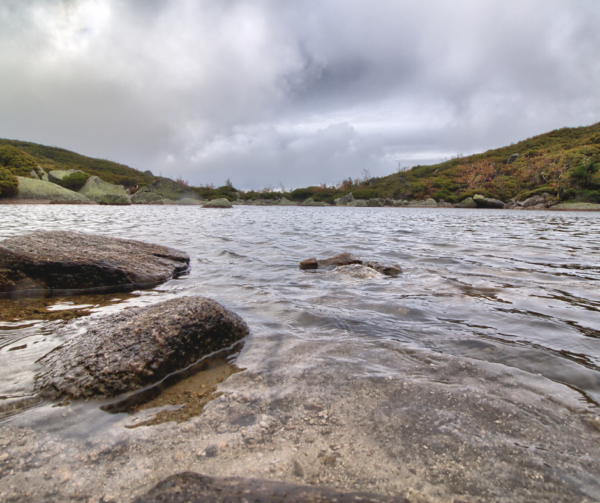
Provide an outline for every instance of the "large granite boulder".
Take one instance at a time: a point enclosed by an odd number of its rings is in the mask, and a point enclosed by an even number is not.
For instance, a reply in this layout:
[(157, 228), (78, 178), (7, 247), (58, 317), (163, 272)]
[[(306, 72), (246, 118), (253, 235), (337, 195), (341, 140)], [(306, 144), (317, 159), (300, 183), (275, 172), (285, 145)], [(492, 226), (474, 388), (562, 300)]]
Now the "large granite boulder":
[(84, 172), (80, 170), (76, 170), (70, 169), (72, 170), (53, 170), (48, 173), (48, 181), (52, 183), (57, 184), (64, 178), (70, 175), (75, 172), (84, 173)]
[[(353, 254), (346, 252), (327, 259), (318, 260), (313, 257), (300, 262), (299, 266), (301, 270), (312, 270), (322, 268), (333, 268), (352, 265), (361, 265), (364, 263), (360, 258)], [(400, 267), (393, 265), (386, 265), (373, 261), (369, 261), (365, 266), (387, 276), (396, 276), (403, 272)]]
[(291, 201), (284, 197), (283, 197), (275, 204), (282, 206), (296, 206), (297, 204), (295, 202)]
[(414, 207), (429, 207), (433, 208), (437, 207), (437, 202), (432, 198), (428, 198), (425, 200), (414, 200), (409, 203), (409, 206)]
[(456, 205), (456, 207), (461, 208), (475, 208), (477, 207), (477, 203), (475, 201), (472, 197), (468, 197), (461, 202)]
[(308, 198), (303, 202), (302, 201), (301, 206), (328, 206), (325, 202), (319, 201), (314, 201), (314, 199), (312, 198)]
[(90, 204), (94, 203), (84, 196), (78, 193), (49, 182), (23, 177), (17, 176), (19, 193), (16, 199), (31, 200), (52, 201), (62, 203), (78, 203)]
[(542, 195), (537, 195), (527, 199), (523, 202), (521, 206), (525, 208), (536, 206), (541, 204), (545, 204), (546, 200), (544, 196)]
[(0, 241), (0, 295), (48, 295), (54, 292), (67, 293), (79, 293), (83, 291), (124, 291), (153, 286), (188, 270), (190, 257), (184, 252), (167, 247), (130, 240), (65, 231), (38, 231), (33, 233)]
[(346, 202), (346, 206), (351, 207), (367, 207), (367, 201), (362, 199), (353, 199), (353, 200), (347, 203)]
[(336, 205), (341, 206), (347, 205), (353, 201), (354, 201), (353, 193), (349, 193), (345, 195), (339, 198), (338, 198), (334, 201)]
[(204, 208), (232, 208), (232, 205), (228, 199), (224, 198), (218, 198), (220, 199), (216, 199), (209, 201), (202, 206)]
[(221, 478), (209, 476), (191, 472), (186, 472), (173, 475), (162, 481), (147, 493), (135, 499), (132, 503), (250, 503), (406, 503), (410, 502), (401, 496), (388, 496), (364, 492), (348, 492), (328, 487), (305, 485), (289, 482), (231, 477)]
[(98, 176), (91, 176), (78, 192), (89, 199), (101, 204), (122, 205), (130, 205), (131, 202), (123, 186), (119, 185), (115, 185), (102, 181)]
[(171, 299), (155, 305), (127, 310), (107, 316), (92, 324), (88, 329), (46, 355), (39, 361), (41, 369), (35, 380), (35, 391), (52, 398), (67, 396), (71, 398), (108, 397), (135, 390), (157, 382), (168, 375), (184, 368), (206, 355), (227, 347), (249, 334), (248, 326), (239, 316), (210, 299), (195, 296)]
[(367, 203), (369, 207), (382, 207), (383, 205), (384, 199), (378, 198), (370, 198)]
[(483, 208), (502, 209), (505, 207), (505, 203), (497, 199), (482, 197), (478, 198), (475, 195), (473, 199), (477, 206)]
[(131, 204), (149, 204), (164, 200), (162, 196), (149, 190), (148, 187), (141, 187), (136, 193), (131, 196)]
[(157, 195), (162, 199), (168, 199), (174, 201), (186, 198), (200, 200), (201, 198), (199, 194), (188, 187), (168, 178), (159, 178), (147, 187), (148, 191)]

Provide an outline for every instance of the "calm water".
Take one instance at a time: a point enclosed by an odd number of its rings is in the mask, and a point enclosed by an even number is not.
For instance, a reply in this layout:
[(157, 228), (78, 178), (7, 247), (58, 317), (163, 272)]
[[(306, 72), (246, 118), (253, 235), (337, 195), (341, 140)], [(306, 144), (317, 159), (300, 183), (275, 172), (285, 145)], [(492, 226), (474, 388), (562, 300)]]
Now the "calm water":
[[(245, 317), (254, 333), (293, 333), (295, 337), (348, 336), (391, 339), (411, 346), (512, 366), (570, 386), (594, 407), (600, 404), (600, 290), (600, 259), (599, 214), (569, 213), (373, 208), (298, 208), (238, 207), (230, 211), (211, 211), (187, 207), (39, 206), (0, 206), (0, 239), (40, 229), (67, 229), (157, 243), (185, 250), (191, 257), (191, 273), (133, 299), (93, 310), (101, 313), (129, 306), (154, 302), (176, 295), (202, 294), (214, 298)], [(4, 322), (0, 327), (0, 395), (7, 398), (28, 395), (36, 359), (62, 341), (52, 339), (58, 321), (23, 322)], [(400, 264), (404, 272), (398, 279), (330, 272), (309, 273), (298, 270), (297, 262), (312, 256), (323, 258), (349, 251), (364, 259)], [(26, 343), (24, 350), (8, 351)], [(378, 362), (370, 362), (376, 373)]]

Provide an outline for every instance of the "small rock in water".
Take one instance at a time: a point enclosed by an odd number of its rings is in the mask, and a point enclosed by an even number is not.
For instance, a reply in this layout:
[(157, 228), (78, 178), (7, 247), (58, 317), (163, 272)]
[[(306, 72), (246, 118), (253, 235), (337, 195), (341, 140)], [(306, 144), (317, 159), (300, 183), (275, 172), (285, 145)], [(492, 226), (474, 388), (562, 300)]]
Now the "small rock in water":
[(371, 268), (382, 274), (389, 276), (397, 276), (403, 272), (399, 267), (391, 265), (384, 265), (374, 261), (366, 263), (367, 267)]
[(315, 258), (310, 258), (305, 260), (300, 263), (300, 269), (316, 269), (320, 267), (333, 267), (354, 264), (362, 264), (362, 260), (356, 256), (352, 254), (348, 253), (343, 253), (327, 259), (319, 260)]
[(317, 269), (318, 267), (318, 263), (316, 258), (310, 258), (300, 262), (300, 269), (304, 270), (311, 269)]
[(322, 267), (333, 266), (333, 267), (346, 265), (357, 264), (362, 264), (362, 260), (356, 256), (352, 254), (348, 253), (343, 253), (327, 259), (317, 261), (319, 267)]
[(248, 327), (242, 319), (213, 300), (201, 297), (186, 297), (173, 299), (151, 306), (123, 311), (101, 319), (85, 332), (75, 337), (39, 360), (43, 370), (36, 376), (35, 391), (54, 398), (65, 395), (75, 398), (99, 396), (113, 396), (157, 382), (169, 374), (186, 367), (205, 355), (229, 346), (249, 333)]
[(133, 503), (199, 503), (203, 502), (224, 503), (241, 503), (251, 501), (255, 503), (309, 503), (318, 502), (325, 503), (329, 502), (344, 503), (409, 503), (403, 496), (387, 496), (364, 492), (347, 492), (332, 488), (307, 485), (276, 481), (233, 477), (213, 477), (191, 472), (185, 472), (173, 475), (158, 484), (147, 493), (135, 499)]

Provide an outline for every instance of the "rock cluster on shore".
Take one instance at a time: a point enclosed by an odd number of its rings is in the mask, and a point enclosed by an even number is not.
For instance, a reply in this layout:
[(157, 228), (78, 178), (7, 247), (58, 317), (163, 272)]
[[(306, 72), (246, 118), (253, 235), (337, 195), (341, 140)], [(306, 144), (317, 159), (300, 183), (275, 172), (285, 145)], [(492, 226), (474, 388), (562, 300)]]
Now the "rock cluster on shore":
[(31, 234), (0, 240), (0, 295), (50, 295), (56, 291), (123, 291), (153, 286), (188, 270), (190, 257), (184, 252), (163, 246), (136, 241), (65, 231), (39, 231)]
[(76, 399), (90, 397), (108, 397), (135, 390), (158, 381), (170, 374), (195, 362), (201, 357), (227, 347), (249, 334), (249, 328), (242, 319), (213, 300), (201, 297), (185, 297), (172, 299), (155, 305), (123, 311), (100, 319), (85, 332), (70, 340), (41, 359), (41, 373), (36, 377), (35, 390), (43, 395), (53, 398), (64, 396)]

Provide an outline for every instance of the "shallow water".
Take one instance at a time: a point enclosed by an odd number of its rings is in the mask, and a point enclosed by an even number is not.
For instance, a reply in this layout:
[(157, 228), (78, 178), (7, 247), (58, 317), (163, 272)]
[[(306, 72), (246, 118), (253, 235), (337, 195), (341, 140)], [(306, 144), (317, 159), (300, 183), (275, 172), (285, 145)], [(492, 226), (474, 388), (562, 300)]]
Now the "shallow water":
[[(487, 362), (521, 370), (539, 381), (540, 374), (552, 395), (556, 383), (568, 387), (582, 407), (597, 415), (600, 402), (600, 290), (600, 255), (599, 214), (593, 213), (518, 212), (487, 210), (452, 210), (381, 208), (307, 208), (237, 207), (232, 210), (209, 211), (194, 207), (15, 206), (0, 206), (0, 239), (36, 230), (67, 229), (151, 242), (185, 250), (191, 257), (191, 272), (154, 289), (130, 296), (114, 296), (115, 302), (86, 300), (81, 311), (89, 318), (128, 307), (157, 302), (174, 296), (197, 295), (209, 296), (241, 315), (251, 327), (252, 338), (241, 356), (250, 361), (261, 340), (270, 351), (255, 365), (276, 368), (288, 359), (298, 343), (316, 344), (322, 352), (352, 344), (352, 355), (329, 353), (325, 361), (356, 376), (378, 379), (394, 376), (402, 370), (383, 363), (395, 351), (460, 357), (469, 362)], [(46, 318), (38, 320), (3, 321), (0, 325), (0, 400), (9, 403), (29, 396), (37, 358), (64, 341), (54, 339), (55, 328), (65, 322)], [(324, 258), (348, 251), (364, 259), (401, 265), (404, 274), (392, 279), (369, 271), (344, 270), (305, 272), (298, 270), (298, 262), (309, 257)], [(293, 361), (300, 370), (323, 364), (324, 358), (306, 356)], [(436, 369), (419, 368), (418, 379), (436, 381)], [(115, 420), (98, 415), (95, 420), (110, 422)]]

